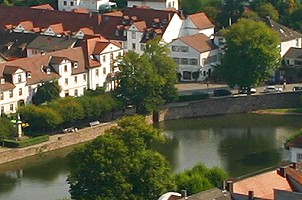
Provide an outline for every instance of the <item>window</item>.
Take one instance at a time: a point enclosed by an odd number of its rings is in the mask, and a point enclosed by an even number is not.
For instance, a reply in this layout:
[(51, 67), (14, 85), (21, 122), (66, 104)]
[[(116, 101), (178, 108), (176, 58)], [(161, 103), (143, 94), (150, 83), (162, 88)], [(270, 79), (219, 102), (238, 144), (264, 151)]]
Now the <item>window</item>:
[(188, 59), (186, 58), (181, 58), (181, 64), (186, 65), (188, 64)]
[(13, 90), (10, 90), (9, 93), (9, 97), (12, 98), (13, 96)]
[(0, 84), (5, 84), (5, 79), (3, 78), (1, 78), (1, 83)]
[(191, 80), (191, 72), (189, 71), (184, 71), (183, 74), (183, 79), (186, 80)]
[(119, 58), (123, 55), (122, 54), (121, 52), (118, 52), (118, 56)]
[(119, 29), (116, 29), (115, 32), (115, 36), (119, 36)]
[(95, 72), (95, 76), (98, 77), (99, 75), (99, 69), (96, 69)]
[(175, 63), (179, 64), (180, 63), (180, 59), (178, 58), (172, 57), (174, 58), (172, 58)]
[(4, 100), (4, 95), (2, 91), (0, 94), (0, 100)]
[(294, 65), (296, 65), (301, 66), (302, 65), (302, 61), (300, 60), (294, 60)]
[(296, 39), (296, 47), (300, 47), (300, 44), (299, 39)]
[(4, 114), (4, 106), (1, 106), (1, 109), (0, 116), (3, 112)]
[(181, 52), (188, 52), (189, 51), (189, 47), (185, 46), (181, 46), (180, 50), (181, 48)]
[(68, 85), (68, 78), (65, 78), (65, 85)]
[(10, 104), (10, 111), (13, 112), (14, 110), (14, 104)]
[(127, 42), (123, 42), (123, 48), (126, 49), (127, 49)]
[(302, 154), (301, 153), (297, 153), (297, 162), (302, 161)]
[(22, 88), (19, 88), (19, 96), (22, 96), (23, 92)]
[(135, 50), (136, 48), (136, 44), (134, 43), (132, 43), (132, 49)]
[(136, 32), (133, 31), (131, 32), (132, 38), (133, 39), (137, 38), (136, 37)]
[(70, 6), (74, 6), (74, 2), (72, 0), (70, 3)]
[(146, 49), (146, 45), (145, 44), (141, 44), (140, 49), (141, 47), (141, 51), (144, 51)]
[(78, 81), (78, 79), (76, 75), (74, 78), (74, 83), (77, 83)]
[(64, 65), (64, 72), (67, 72), (68, 70), (67, 65)]
[(63, 1), (63, 5), (66, 6), (67, 5), (67, 1)]
[(74, 96), (78, 96), (78, 89), (75, 89), (74, 92)]
[(86, 74), (83, 74), (83, 80), (86, 81), (87, 79), (87, 78)]
[(18, 83), (22, 82), (22, 77), (20, 73), (18, 76)]
[(106, 75), (106, 67), (104, 67), (103, 70), (103, 75)]
[(106, 62), (106, 56), (104, 54), (103, 58), (103, 62)]
[(197, 65), (197, 59), (190, 59), (190, 64), (193, 65)]
[(180, 50), (179, 46), (172, 46), (172, 51), (177, 52), (181, 51)]

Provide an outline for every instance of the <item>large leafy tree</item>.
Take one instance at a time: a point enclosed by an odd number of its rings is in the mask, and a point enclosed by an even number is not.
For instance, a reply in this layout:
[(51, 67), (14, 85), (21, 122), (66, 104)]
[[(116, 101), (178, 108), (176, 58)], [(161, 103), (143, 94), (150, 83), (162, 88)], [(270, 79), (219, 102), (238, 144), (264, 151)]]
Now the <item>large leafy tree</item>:
[(170, 190), (176, 189), (169, 165), (165, 158), (160, 154), (150, 149), (151, 143), (165, 140), (158, 130), (149, 125), (147, 125), (143, 117), (135, 116), (133, 117), (126, 117), (117, 122), (117, 127), (110, 129), (106, 134), (87, 144), (76, 149), (70, 156), (70, 165), (71, 173), (68, 178), (70, 186), (70, 192), (73, 199), (90, 199), (115, 200), (119, 199), (132, 200), (151, 200), (156, 199), (162, 194)]
[(189, 169), (175, 175), (175, 181), (179, 190), (184, 189), (184, 187), (187, 191), (189, 195), (195, 194), (202, 191), (208, 190), (215, 187), (221, 187), (222, 185), (223, 180), (225, 180), (228, 176), (226, 172), (222, 169), (217, 167), (212, 168), (208, 168), (204, 165), (203, 164), (199, 164), (190, 169)]
[(157, 109), (165, 103), (174, 101), (177, 97), (177, 91), (174, 85), (177, 81), (176, 74), (176, 65), (169, 56), (169, 50), (166, 45), (160, 44), (158, 39), (146, 43), (148, 44), (143, 56), (131, 51), (124, 56), (122, 64), (120, 66), (121, 73), (120, 74), (120, 84), (118, 90), (120, 96), (126, 101), (136, 106), (137, 112), (141, 114), (145, 114)]
[(222, 31), (227, 43), (227, 49), (223, 58), (221, 66), (216, 68), (216, 72), (220, 78), (224, 80), (231, 87), (237, 85), (241, 87), (249, 87), (261, 83), (279, 66), (280, 60), (280, 51), (278, 46), (280, 43), (278, 34), (264, 23), (263, 22), (255, 21), (248, 19), (241, 19), (230, 27)]
[(46, 102), (49, 102), (58, 98), (59, 98), (59, 94), (61, 90), (59, 85), (57, 81), (52, 81), (54, 82), (45, 82), (40, 86), (38, 86), (36, 94), (33, 96), (32, 100), (35, 105), (39, 105)]
[(0, 142), (3, 139), (7, 139), (13, 137), (16, 133), (16, 128), (14, 126), (6, 116), (1, 116), (0, 119)]
[(256, 9), (258, 10), (256, 10), (259, 16), (263, 18), (267, 17), (268, 16), (275, 21), (278, 21), (279, 17), (279, 14), (275, 7), (272, 4), (268, 3), (264, 3), (266, 4), (262, 4)]

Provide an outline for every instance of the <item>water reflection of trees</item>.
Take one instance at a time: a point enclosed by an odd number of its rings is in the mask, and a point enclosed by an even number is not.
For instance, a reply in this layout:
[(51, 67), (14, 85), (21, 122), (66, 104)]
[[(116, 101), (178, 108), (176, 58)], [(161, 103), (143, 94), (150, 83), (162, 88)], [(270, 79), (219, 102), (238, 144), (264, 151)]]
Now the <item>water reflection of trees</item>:
[(18, 181), (19, 180), (14, 177), (8, 176), (4, 174), (0, 174), (0, 194), (2, 193), (6, 193), (13, 190), (14, 189), (16, 184)]
[(235, 177), (240, 176), (263, 169), (277, 165), (281, 160), (281, 152), (279, 151), (275, 141), (276, 139), (275, 129), (266, 129), (248, 128), (244, 130), (241, 129), (241, 133), (237, 130), (229, 130), (230, 133), (220, 141), (219, 147), (218, 151), (224, 163), (227, 170), (230, 174)]

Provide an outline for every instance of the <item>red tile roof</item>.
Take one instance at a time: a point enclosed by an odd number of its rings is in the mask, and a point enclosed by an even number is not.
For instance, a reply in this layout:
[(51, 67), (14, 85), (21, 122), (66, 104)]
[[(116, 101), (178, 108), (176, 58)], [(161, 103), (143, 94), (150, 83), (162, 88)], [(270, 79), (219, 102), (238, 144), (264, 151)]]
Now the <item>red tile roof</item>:
[(0, 84), (0, 87), (1, 91), (7, 91), (15, 88), (15, 84), (14, 86), (13, 84), (9, 82), (5, 82), (4, 84)]
[(41, 70), (43, 66), (50, 66), (49, 61), (50, 61), (52, 57), (64, 57), (72, 61), (77, 61), (78, 63), (78, 68), (74, 68), (72, 73), (75, 74), (82, 73), (86, 71), (85, 66), (85, 59), (83, 51), (81, 47), (75, 47), (77, 48), (67, 49), (65, 50), (48, 53), (44, 55), (31, 57), (29, 58), (23, 58), (12, 61), (11, 61), (4, 63), (0, 63), (0, 77), (3, 73), (4, 69), (7, 65), (19, 66), (23, 69), (29, 72), (31, 72), (31, 78), (27, 79), (28, 84), (34, 84), (43, 81), (44, 81), (50, 80), (61, 77), (56, 72), (52, 71), (48, 74), (45, 73)]
[(188, 18), (190, 18), (197, 28), (202, 29), (213, 28), (214, 26), (207, 16), (206, 15), (205, 13), (197, 13), (195, 14), (189, 15)]
[(188, 36), (184, 36), (179, 38), (179, 40), (185, 43), (189, 46), (193, 48), (199, 52), (205, 52), (213, 50), (219, 48), (211, 41), (212, 40), (203, 34), (201, 33), (199, 34)]
[(233, 186), (233, 192), (245, 195), (247, 195), (249, 191), (254, 191), (254, 196), (259, 198), (270, 199), (274, 199), (274, 189), (276, 189), (288, 191), (292, 191), (290, 184), (287, 180), (287, 179), (281, 176), (277, 173), (277, 169), (273, 171), (269, 172), (255, 176), (235, 182)]
[(38, 9), (53, 10), (55, 9), (49, 4), (43, 4), (41, 5), (33, 6), (30, 8)]
[(291, 142), (290, 142), (289, 146), (292, 147), (302, 148), (302, 136), (299, 137), (295, 139)]

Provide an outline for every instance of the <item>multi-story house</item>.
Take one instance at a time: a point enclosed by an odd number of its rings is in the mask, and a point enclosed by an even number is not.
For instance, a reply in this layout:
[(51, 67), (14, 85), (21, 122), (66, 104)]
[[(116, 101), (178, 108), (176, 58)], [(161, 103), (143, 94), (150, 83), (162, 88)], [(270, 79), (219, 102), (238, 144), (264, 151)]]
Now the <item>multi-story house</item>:
[(80, 96), (84, 94), (85, 90), (90, 89), (96, 89), (96, 87), (105, 87), (106, 90), (114, 89), (116, 83), (114, 77), (118, 70), (116, 63), (123, 54), (120, 43), (116, 42), (111, 42), (93, 38), (93, 39), (86, 41), (90, 44), (79, 47), (52, 52), (42, 55), (37, 55), (33, 57), (28, 57), (0, 63), (0, 76), (1, 82), (0, 87), (1, 97), (0, 101), (1, 113), (8, 113), (15, 112), (20, 105), (31, 103), (32, 98), (36, 91), (38, 86), (44, 82), (49, 81), (57, 81), (61, 89), (60, 95), (61, 97), (72, 96)]
[(179, 67), (180, 81), (204, 81), (208, 77), (210, 77), (213, 70), (216, 65), (220, 63), (219, 58), (219, 50), (217, 46), (213, 43), (211, 39), (202, 33), (199, 34), (180, 37), (169, 44), (171, 52), (171, 56), (176, 63), (177, 63)]
[(91, 12), (99, 12), (101, 7), (104, 5), (112, 6), (116, 6), (116, 4), (115, 2), (111, 2), (108, 0), (58, 0), (58, 9), (62, 11), (70, 11), (82, 8), (89, 10)]
[(129, 0), (127, 1), (127, 5), (128, 7), (141, 6), (147, 6), (151, 8), (156, 9), (163, 10), (169, 8), (173, 8), (177, 10), (179, 9), (179, 1), (177, 0)]

